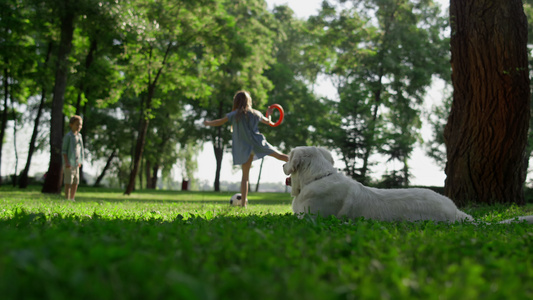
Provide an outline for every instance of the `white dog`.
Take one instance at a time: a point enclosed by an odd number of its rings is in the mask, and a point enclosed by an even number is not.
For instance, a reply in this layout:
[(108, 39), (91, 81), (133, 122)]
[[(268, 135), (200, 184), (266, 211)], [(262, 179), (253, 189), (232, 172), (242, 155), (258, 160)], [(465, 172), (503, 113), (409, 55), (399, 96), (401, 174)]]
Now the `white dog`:
[[(327, 217), (332, 215), (339, 218), (346, 217), (354, 219), (360, 217), (384, 221), (407, 221), (428, 220), (453, 222), (458, 221), (474, 221), (471, 216), (458, 209), (452, 200), (431, 190), (419, 188), (403, 189), (380, 189), (367, 187), (356, 181), (340, 173), (333, 167), (334, 161), (329, 151), (322, 148), (312, 147), (297, 147), (290, 152), (289, 161), (282, 166), (286, 175), (292, 175), (286, 182), (293, 187), (291, 194), (294, 198), (292, 204), (293, 212), (301, 217), (306, 213)], [(533, 216), (519, 217), (518, 222), (523, 220), (533, 224)], [(506, 223), (515, 222), (515, 218), (501, 222)]]

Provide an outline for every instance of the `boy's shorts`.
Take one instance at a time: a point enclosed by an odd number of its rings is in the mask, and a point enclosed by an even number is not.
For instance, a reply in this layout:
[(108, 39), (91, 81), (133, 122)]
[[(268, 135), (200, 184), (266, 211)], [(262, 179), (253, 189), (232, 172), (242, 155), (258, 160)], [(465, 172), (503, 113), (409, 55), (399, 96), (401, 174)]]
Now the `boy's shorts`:
[(71, 166), (70, 168), (66, 168), (66, 167), (63, 168), (64, 172), (64, 184), (74, 185), (78, 185), (79, 183), (79, 167), (73, 167)]

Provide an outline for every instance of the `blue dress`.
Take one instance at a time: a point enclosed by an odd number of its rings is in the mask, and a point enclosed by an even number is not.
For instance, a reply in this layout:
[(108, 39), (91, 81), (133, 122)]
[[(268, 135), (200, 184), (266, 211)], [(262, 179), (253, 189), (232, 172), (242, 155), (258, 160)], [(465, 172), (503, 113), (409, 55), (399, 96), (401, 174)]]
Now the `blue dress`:
[(259, 159), (274, 152), (275, 148), (267, 142), (266, 138), (259, 132), (258, 125), (262, 117), (262, 113), (256, 110), (242, 115), (238, 121), (236, 117), (237, 109), (227, 114), (228, 119), (232, 125), (233, 129), (232, 138), (232, 143), (233, 165), (241, 165), (247, 162), (251, 154), (254, 153), (254, 160)]

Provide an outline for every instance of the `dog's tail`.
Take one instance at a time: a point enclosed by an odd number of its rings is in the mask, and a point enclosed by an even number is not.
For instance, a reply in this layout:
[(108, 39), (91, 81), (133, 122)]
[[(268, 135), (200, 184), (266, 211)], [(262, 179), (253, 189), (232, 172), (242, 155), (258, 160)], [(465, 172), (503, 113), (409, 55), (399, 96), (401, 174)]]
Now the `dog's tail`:
[(533, 224), (533, 215), (529, 215), (531, 216), (522, 216), (511, 219), (509, 219), (499, 222), (501, 224), (507, 224), (524, 222), (525, 221), (526, 223)]

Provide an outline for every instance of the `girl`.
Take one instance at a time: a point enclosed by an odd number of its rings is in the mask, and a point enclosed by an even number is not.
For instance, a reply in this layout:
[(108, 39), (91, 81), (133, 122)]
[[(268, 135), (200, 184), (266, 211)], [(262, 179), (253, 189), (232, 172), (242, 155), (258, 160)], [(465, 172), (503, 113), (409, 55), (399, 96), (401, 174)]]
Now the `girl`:
[[(242, 206), (246, 207), (248, 202), (247, 197), (248, 192), (249, 172), (253, 160), (261, 158), (267, 155), (272, 156), (282, 161), (288, 162), (288, 155), (282, 154), (266, 141), (265, 137), (259, 132), (258, 127), (259, 122), (270, 125), (274, 124), (270, 119), (263, 116), (261, 112), (252, 109), (252, 100), (247, 91), (240, 91), (235, 94), (233, 101), (233, 110), (223, 118), (210, 121), (204, 121), (204, 125), (209, 126), (220, 126), (230, 121), (233, 129), (232, 136), (232, 143), (233, 165), (242, 165), (242, 177), (241, 184)], [(272, 109), (268, 108), (268, 115), (271, 115)]]

